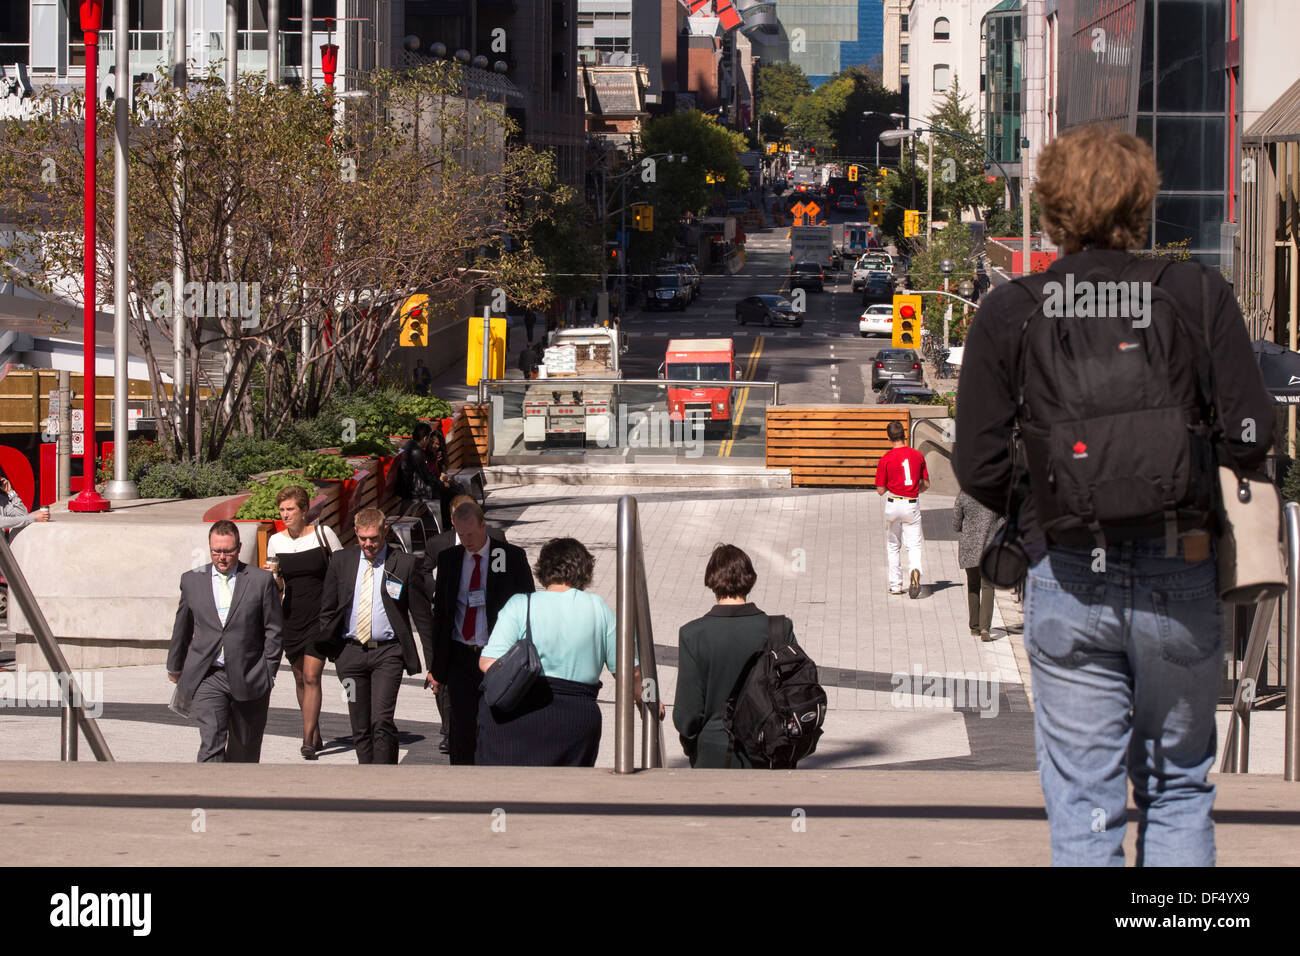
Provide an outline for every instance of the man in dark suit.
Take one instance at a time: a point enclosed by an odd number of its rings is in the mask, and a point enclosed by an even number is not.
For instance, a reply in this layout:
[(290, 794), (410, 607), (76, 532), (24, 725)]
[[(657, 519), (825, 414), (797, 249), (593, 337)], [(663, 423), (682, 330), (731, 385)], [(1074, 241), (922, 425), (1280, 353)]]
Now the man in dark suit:
[(427, 648), (433, 632), (425, 574), (414, 556), (386, 547), (385, 513), (375, 507), (358, 511), (353, 522), (359, 545), (343, 549), (331, 561), (323, 583), (321, 605), (321, 635), (347, 693), (353, 740), (359, 763), (398, 763), (397, 729), (393, 717), (403, 672), (418, 675), (420, 664), (410, 622), (412, 618)]
[(200, 728), (199, 762), (258, 762), (269, 706), (270, 693), (281, 656), (282, 611), (278, 589), (270, 572), (239, 562), (240, 539), (237, 526), (229, 520), (216, 521), (208, 532), (212, 562), (181, 576), (181, 595), (167, 659), (168, 677), (177, 687), (173, 705), (178, 712), (194, 717)]
[(442, 551), (436, 559), (436, 584), (433, 611), (434, 623), (432, 640), (425, 645), (425, 657), (431, 666), (425, 682), (437, 693), (443, 685), (447, 686), (450, 751), (452, 764), (473, 764), (477, 741), (477, 716), (482, 676), (477, 663), (503, 605), (515, 594), (532, 592), (536, 589), (524, 550), (488, 533), (481, 507), (471, 499), (459, 502), (450, 517), (461, 543)]

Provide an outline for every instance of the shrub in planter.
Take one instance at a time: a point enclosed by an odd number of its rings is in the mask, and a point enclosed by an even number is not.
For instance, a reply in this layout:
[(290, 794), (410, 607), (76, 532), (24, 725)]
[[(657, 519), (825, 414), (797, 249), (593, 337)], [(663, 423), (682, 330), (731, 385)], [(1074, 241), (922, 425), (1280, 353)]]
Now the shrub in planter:
[(343, 446), (340, 450), (341, 456), (362, 457), (360, 456), (383, 457), (395, 455), (397, 450), (389, 439), (370, 435), (362, 435), (355, 441)]
[(285, 443), (241, 435), (233, 437), (227, 441), (221, 453), (220, 464), (242, 481), (247, 479), (250, 475), (272, 470), (297, 467), (302, 460), (302, 450)]
[(240, 490), (241, 481), (222, 466), (211, 462), (199, 463), (182, 461), (159, 463), (150, 468), (138, 485), (139, 495), (144, 498), (204, 498), (235, 494)]
[(275, 499), (280, 490), (291, 485), (303, 486), (307, 480), (301, 474), (278, 474), (254, 485), (250, 496), (235, 515), (235, 520), (278, 520), (279, 512)]
[[(166, 444), (143, 438), (129, 439), (127, 456), (128, 462), (127, 478), (138, 485), (151, 467), (172, 460), (171, 454)], [(113, 480), (114, 454), (109, 454), (102, 457), (96, 480), (102, 483)]]
[(309, 456), (304, 463), (303, 474), (305, 478), (316, 480), (339, 479), (347, 479), (352, 477), (354, 471), (344, 458), (334, 455), (319, 454)]

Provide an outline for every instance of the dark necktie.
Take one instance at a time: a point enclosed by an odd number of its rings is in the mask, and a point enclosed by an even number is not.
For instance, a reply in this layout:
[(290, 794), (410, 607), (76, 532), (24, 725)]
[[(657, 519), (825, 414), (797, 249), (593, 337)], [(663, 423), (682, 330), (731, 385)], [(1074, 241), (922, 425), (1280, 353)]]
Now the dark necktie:
[(480, 566), (480, 555), (473, 555), (474, 564), (467, 595), (467, 603), (462, 630), (462, 636), (466, 642), (472, 642), (476, 633), (476, 615), (477, 609), (469, 604), (469, 594), (481, 589)]

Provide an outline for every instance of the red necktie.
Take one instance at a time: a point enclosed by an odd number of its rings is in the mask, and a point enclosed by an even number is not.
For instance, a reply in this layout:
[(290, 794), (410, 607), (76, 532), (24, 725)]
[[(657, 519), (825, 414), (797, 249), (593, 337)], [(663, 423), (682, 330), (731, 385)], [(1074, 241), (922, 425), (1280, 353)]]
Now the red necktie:
[[(472, 642), (476, 632), (475, 622), (477, 608), (469, 605), (469, 596), (467, 593), (467, 603), (462, 630), (462, 636), (466, 642)], [(480, 577), (480, 555), (473, 555), (474, 565), (468, 589), (471, 593), (481, 588)]]

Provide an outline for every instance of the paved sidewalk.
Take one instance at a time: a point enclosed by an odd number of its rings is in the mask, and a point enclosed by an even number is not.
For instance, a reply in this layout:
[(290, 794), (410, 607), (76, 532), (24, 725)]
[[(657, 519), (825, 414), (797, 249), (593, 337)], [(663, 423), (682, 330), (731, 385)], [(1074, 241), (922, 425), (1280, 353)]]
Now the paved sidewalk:
[[(682, 624), (707, 612), (714, 600), (702, 583), (707, 556), (717, 542), (732, 541), (749, 551), (760, 577), (751, 598), (764, 610), (790, 615), (800, 641), (818, 663), (830, 706), (826, 735), (809, 768), (921, 767), (950, 769), (1033, 770), (1032, 718), (1014, 653), (996, 616), (993, 643), (984, 644), (967, 633), (964, 575), (956, 566), (956, 539), (950, 529), (950, 497), (924, 497), (925, 583), (920, 600), (887, 594), (883, 516), (874, 492), (819, 490), (716, 490), (527, 485), (492, 489), (488, 517), (533, 557), (552, 536), (571, 535), (583, 541), (598, 559), (592, 589), (614, 606), (617, 501), (626, 490), (638, 497), (664, 699), (671, 706), (675, 690), (677, 633)], [(118, 760), (193, 761), (198, 730), (165, 708), (171, 691), (160, 666), (108, 668), (90, 676), (92, 700), (102, 686), (104, 732)], [(0, 708), (0, 759), (56, 759), (59, 744), (56, 712), (30, 705)], [(414, 678), (407, 680), (397, 707), (403, 763), (441, 763), (437, 714), (430, 696)], [(283, 665), (273, 695), (263, 760), (298, 763), (301, 726), (290, 670)], [(325, 764), (354, 762), (345, 707), (332, 666), (326, 669), (322, 731), (331, 744), (320, 758)], [(612, 767), (613, 685), (607, 676), (601, 695), (606, 727), (599, 765)], [(670, 765), (686, 765), (670, 722), (665, 734)]]

